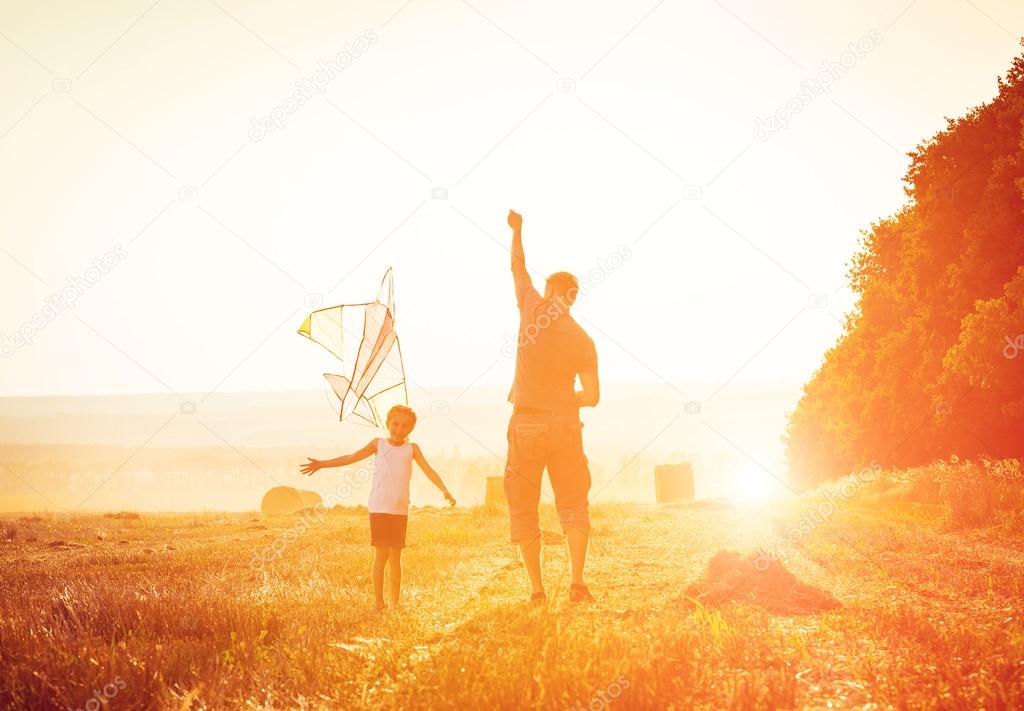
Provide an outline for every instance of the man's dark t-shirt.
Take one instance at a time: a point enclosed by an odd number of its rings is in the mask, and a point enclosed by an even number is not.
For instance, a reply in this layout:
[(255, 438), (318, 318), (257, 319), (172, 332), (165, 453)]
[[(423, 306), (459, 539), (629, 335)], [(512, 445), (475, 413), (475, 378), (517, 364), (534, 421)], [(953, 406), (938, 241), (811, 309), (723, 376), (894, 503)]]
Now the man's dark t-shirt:
[(574, 394), (576, 373), (597, 373), (597, 354), (593, 341), (568, 312), (560, 312), (554, 303), (544, 300), (530, 282), (524, 282), (517, 291), (520, 320), (514, 382), (507, 399), (516, 405), (561, 411), (578, 411), (578, 405)]

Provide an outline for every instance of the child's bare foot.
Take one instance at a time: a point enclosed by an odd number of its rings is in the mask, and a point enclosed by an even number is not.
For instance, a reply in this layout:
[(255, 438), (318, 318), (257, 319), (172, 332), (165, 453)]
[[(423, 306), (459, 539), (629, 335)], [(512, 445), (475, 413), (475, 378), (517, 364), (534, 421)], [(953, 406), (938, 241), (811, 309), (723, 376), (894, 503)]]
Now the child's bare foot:
[(386, 611), (387, 608), (383, 600), (380, 600), (375, 603), (375, 611), (380, 612)]

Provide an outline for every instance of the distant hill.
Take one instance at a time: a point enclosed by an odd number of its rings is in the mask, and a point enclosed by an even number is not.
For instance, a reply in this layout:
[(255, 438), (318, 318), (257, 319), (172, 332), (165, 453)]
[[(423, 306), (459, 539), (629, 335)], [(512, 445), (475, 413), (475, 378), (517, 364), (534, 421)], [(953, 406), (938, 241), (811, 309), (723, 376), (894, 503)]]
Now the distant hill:
[[(151, 510), (256, 509), (261, 492), (276, 484), (311, 486), (326, 495), (339, 480), (338, 470), (328, 470), (311, 482), (296, 471), (306, 457), (327, 458), (354, 450), (382, 433), (370, 427), (338, 422), (333, 395), (327, 390), (259, 393), (217, 393), (202, 401), (201, 396), (135, 395), (0, 398), (0, 481), (0, 510), (32, 510), (46, 508), (133, 508)], [(655, 464), (688, 461), (695, 464), (698, 495), (728, 495), (738, 473), (784, 476), (780, 433), (798, 392), (797, 384), (755, 385), (732, 383), (706, 403), (701, 398), (719, 389), (717, 384), (637, 385), (606, 383), (598, 408), (583, 410), (584, 439), (596, 491), (606, 498), (653, 500), (652, 472)], [(410, 403), (420, 416), (413, 437), (439, 471), (452, 477), (454, 491), (464, 504), (482, 503), (484, 476), (501, 476), (507, 448), (506, 430), (511, 407), (502, 388), (411, 387)], [(413, 488), (414, 503), (433, 503), (430, 484)], [(687, 402), (700, 403), (700, 412), (687, 412)]]

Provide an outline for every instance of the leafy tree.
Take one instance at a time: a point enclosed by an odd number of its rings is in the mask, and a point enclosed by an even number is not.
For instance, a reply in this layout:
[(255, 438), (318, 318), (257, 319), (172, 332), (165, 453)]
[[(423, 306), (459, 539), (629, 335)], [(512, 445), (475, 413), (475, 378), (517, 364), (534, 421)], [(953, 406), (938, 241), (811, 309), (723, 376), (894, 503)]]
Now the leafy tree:
[(843, 334), (808, 383), (790, 419), (784, 440), (794, 483), (805, 486), (844, 475), (875, 460), (885, 466), (915, 466), (949, 455), (1009, 457), (1024, 455), (1024, 350), (1015, 358), (1004, 357), (1003, 348), (1024, 332), (1024, 152), (1024, 55), (1015, 58), (993, 101), (971, 110), (910, 152), (911, 163), (904, 180), (909, 203), (891, 217), (879, 221), (864, 233), (848, 274), (858, 300), (854, 311), (846, 317)]

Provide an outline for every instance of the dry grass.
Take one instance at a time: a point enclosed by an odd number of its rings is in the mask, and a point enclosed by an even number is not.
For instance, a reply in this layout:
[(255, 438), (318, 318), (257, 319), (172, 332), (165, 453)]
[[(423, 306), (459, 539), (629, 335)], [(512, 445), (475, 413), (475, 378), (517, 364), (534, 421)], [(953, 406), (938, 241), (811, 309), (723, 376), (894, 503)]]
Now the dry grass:
[[(801, 519), (804, 503), (769, 509), (605, 505), (596, 509), (589, 580), (600, 601), (575, 607), (565, 600), (568, 577), (565, 551), (557, 543), (546, 548), (550, 605), (538, 609), (525, 604), (525, 573), (514, 561), (501, 509), (414, 510), (405, 554), (405, 608), (380, 616), (371, 610), (366, 514), (352, 511), (310, 519), (255, 519), (251, 514), (145, 515), (138, 519), (51, 515), (3, 521), (18, 527), (17, 539), (0, 544), (5, 589), (0, 601), (0, 707), (80, 709), (98, 693), (109, 708), (736, 708), (1007, 708), (1024, 705), (1024, 551), (1003, 545), (994, 531), (950, 532), (939, 512), (904, 508), (843, 509), (802, 535), (782, 564), (801, 581), (834, 593), (844, 607), (817, 615), (779, 616), (744, 602), (690, 610), (683, 595), (717, 550), (769, 548)], [(547, 527), (554, 528), (554, 512), (544, 511)], [(267, 564), (252, 564), (261, 552)]]
[(943, 511), (949, 528), (957, 528), (999, 525), (1007, 534), (1018, 535), (1024, 532), (1024, 467), (1018, 459), (964, 461), (954, 456), (947, 460), (938, 460), (926, 466), (900, 470), (881, 470), (868, 467), (841, 479), (819, 486), (813, 494), (843, 501), (871, 505), (893, 503), (940, 507)]

